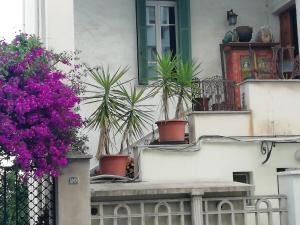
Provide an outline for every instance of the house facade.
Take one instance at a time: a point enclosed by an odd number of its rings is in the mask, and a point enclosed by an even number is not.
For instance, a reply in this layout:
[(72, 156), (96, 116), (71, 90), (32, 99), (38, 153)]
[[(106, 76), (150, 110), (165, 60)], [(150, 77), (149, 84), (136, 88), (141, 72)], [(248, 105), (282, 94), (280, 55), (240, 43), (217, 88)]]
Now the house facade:
[[(278, 0), (157, 0), (55, 0), (37, 1), (25, 1), (25, 32), (39, 34), (47, 47), (60, 51), (77, 49), (82, 51), (81, 60), (91, 65), (109, 65), (111, 70), (126, 66), (131, 67), (126, 78), (132, 80), (132, 84), (138, 87), (149, 87), (149, 80), (153, 75), (156, 56), (169, 50), (178, 54), (185, 60), (193, 59), (201, 63), (200, 81), (221, 74), (223, 79), (228, 79), (227, 57), (219, 48), (226, 33), (238, 26), (250, 26), (254, 29), (251, 43), (255, 43), (255, 37), (261, 26), (269, 26), (272, 32), (272, 42), (292, 50), (294, 59), (299, 52), (297, 21), (300, 25), (300, 1)], [(142, 184), (125, 186), (113, 191), (109, 185), (92, 184), (92, 204), (99, 210), (104, 209), (102, 204), (107, 194), (114, 201), (122, 195), (125, 201), (131, 198), (140, 202), (119, 203), (123, 206), (127, 204), (139, 204), (142, 211), (145, 198), (152, 198), (158, 193), (165, 198), (173, 194), (173, 182), (182, 181), (174, 188), (179, 191), (176, 196), (179, 206), (187, 200), (178, 198), (200, 189), (190, 201), (200, 210), (203, 194), (199, 185), (193, 186), (192, 180), (218, 181), (229, 182), (236, 181), (255, 186), (255, 190), (247, 186), (238, 187), (233, 191), (228, 183), (220, 188), (231, 193), (229, 197), (235, 197), (233, 192), (243, 192), (242, 197), (265, 194), (276, 195), (283, 191), (278, 181), (278, 172), (300, 169), (299, 144), (300, 125), (298, 121), (300, 82), (296, 79), (282, 79), (291, 77), (279, 77), (280, 79), (249, 80), (239, 83), (235, 91), (236, 96), (233, 101), (239, 107), (225, 111), (222, 105), (209, 104), (204, 110), (192, 110), (189, 115), (189, 145), (165, 146), (143, 146), (144, 139), (134, 151), (136, 174), (141, 182), (153, 182), (149, 196), (139, 189), (146, 188)], [(91, 154), (95, 153), (98, 142), (98, 131), (88, 132)], [(228, 25), (227, 14), (231, 9), (238, 15), (237, 24), (233, 26)], [(148, 101), (155, 106), (155, 118), (160, 117), (158, 96)], [(92, 113), (93, 107), (82, 106), (81, 113), (85, 118)], [(97, 212), (94, 216), (93, 224), (103, 224), (104, 218)], [(202, 219), (194, 218), (185, 224), (203, 224)], [(115, 214), (108, 218), (111, 224), (119, 217)], [(255, 48), (259, 49), (267, 47), (259, 43)], [(191, 184), (182, 192), (182, 184)], [(267, 50), (273, 52), (273, 46), (269, 43)], [(217, 190), (215, 184), (208, 183), (213, 190)], [(260, 73), (259, 65), (255, 65), (255, 72)], [(98, 162), (94, 159), (91, 164), (93, 168)], [(244, 205), (252, 199), (242, 199)], [(120, 205), (113, 205), (117, 213)], [(143, 222), (143, 213), (137, 215)], [(156, 182), (166, 182), (161, 187)], [(173, 214), (184, 218), (185, 214)], [(178, 224), (184, 224), (182, 218)], [(252, 68), (254, 63), (249, 59)], [(260, 56), (258, 51), (255, 58)], [(218, 199), (217, 202), (227, 201)], [(147, 133), (151, 133), (151, 126)], [(165, 224), (171, 223), (169, 219)], [(218, 191), (212, 193), (218, 195)], [(283, 68), (282, 64), (278, 71)]]
[[(145, 0), (138, 1), (132, 0), (109, 0), (95, 1), (91, 0), (85, 1), (77, 0), (55, 1), (37, 1), (25, 1), (25, 32), (38, 34), (49, 48), (53, 48), (59, 51), (77, 49), (81, 51), (81, 60), (93, 66), (98, 65), (110, 66), (111, 70), (115, 70), (119, 67), (130, 66), (126, 79), (133, 79), (133, 83), (138, 86), (147, 86), (148, 80), (153, 75), (156, 53), (160, 54), (169, 50), (178, 54), (185, 60), (192, 59), (201, 63), (201, 79), (223, 74), (222, 67), (220, 49), (219, 45), (227, 32), (238, 26), (251, 26), (253, 30), (252, 41), (255, 41), (255, 36), (261, 26), (269, 26), (273, 35), (273, 42), (279, 43), (285, 37), (282, 33), (293, 33), (293, 40), (283, 40), (298, 49), (298, 31), (296, 27), (298, 7), (297, 1), (278, 0), (252, 1), (228, 0), (224, 1), (218, 0), (211, 1), (207, 0), (173, 0), (169, 1)], [(227, 21), (226, 12), (232, 9), (238, 16), (236, 26), (230, 26)], [(90, 137), (89, 147), (97, 146), (98, 138), (98, 131), (88, 133)], [(156, 105), (154, 118), (159, 118), (161, 114), (158, 105), (158, 96), (148, 103)], [(82, 106), (82, 115), (86, 117), (92, 113), (93, 107)], [(287, 13), (290, 21), (289, 30), (284, 30), (284, 12), (292, 12)], [(145, 132), (150, 133), (152, 128)]]

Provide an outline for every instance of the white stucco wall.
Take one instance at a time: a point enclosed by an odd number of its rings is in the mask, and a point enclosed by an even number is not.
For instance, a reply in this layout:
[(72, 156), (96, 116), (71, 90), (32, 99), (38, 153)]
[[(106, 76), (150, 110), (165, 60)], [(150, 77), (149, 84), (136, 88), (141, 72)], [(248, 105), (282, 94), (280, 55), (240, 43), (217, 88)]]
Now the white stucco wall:
[[(135, 0), (104, 0), (100, 1), (92, 0), (74, 0), (75, 18), (75, 42), (76, 48), (83, 51), (82, 56), (82, 60), (92, 64), (99, 64), (110, 65), (115, 68), (119, 66), (129, 65), (132, 69), (132, 74), (135, 78), (137, 74), (136, 33), (135, 8)], [(265, 25), (269, 25), (269, 11), (267, 1), (255, 0), (250, 1), (244, 0), (191, 0), (191, 14), (192, 54), (194, 58), (202, 62), (203, 76), (209, 76), (221, 74), (219, 46), (226, 32), (232, 28), (227, 24), (226, 14), (227, 10), (233, 9), (238, 15), (238, 25), (248, 25), (254, 28), (253, 38), (259, 27)]]
[[(135, 0), (74, 0), (75, 41), (75, 48), (82, 51), (81, 56), (81, 60), (92, 65), (109, 65), (112, 71), (121, 66), (130, 66), (127, 79), (135, 79), (133, 83), (137, 83), (137, 45), (135, 7)], [(260, 26), (268, 24), (268, 10), (265, 1), (257, 0), (195, 0), (191, 0), (192, 54), (193, 58), (202, 63), (202, 72), (201, 76), (204, 77), (221, 74), (221, 68), (219, 46), (225, 33), (232, 28), (228, 26), (226, 18), (226, 11), (232, 9), (239, 15), (238, 20), (238, 25), (249, 25), (254, 27), (254, 37), (257, 30)], [(92, 155), (95, 150), (98, 140), (98, 132), (90, 131), (89, 136), (90, 141), (89, 145)], [(82, 114), (85, 118), (92, 113), (93, 107), (82, 106)], [(159, 108), (155, 106), (155, 119), (161, 116)], [(158, 97), (147, 103), (156, 105), (160, 102)], [(90, 163), (93, 165), (97, 161)]]
[(47, 0), (41, 3), (41, 5), (44, 9), (44, 19), (45, 27), (44, 25), (45, 31), (45, 42), (47, 47), (51, 49), (55, 49), (57, 51), (74, 51), (74, 13), (73, 0), (63, 0), (65, 1), (57, 0)]
[[(127, 0), (121, 3), (119, 0), (103, 0), (99, 1), (93, 0), (74, 0), (75, 35), (75, 48), (81, 51), (80, 57), (82, 61), (87, 63), (92, 66), (101, 65), (110, 67), (111, 72), (113, 72), (120, 67), (129, 66), (128, 79), (136, 78), (137, 63), (136, 58), (136, 53), (137, 45), (135, 23), (136, 25), (135, 14), (135, 3), (131, 0)], [(90, 153), (94, 156), (98, 145), (99, 131), (91, 130), (88, 132)], [(96, 105), (82, 105), (81, 110), (81, 115), (86, 118), (95, 110)], [(97, 160), (94, 157), (91, 161), (91, 167), (97, 165)], [(87, 79), (87, 82), (91, 83), (92, 79)], [(117, 147), (113, 150), (117, 152)]]
[(202, 111), (204, 112), (194, 112), (190, 113), (188, 117), (189, 123), (189, 132), (190, 142), (194, 141), (198, 138), (204, 135), (212, 135), (235, 136), (253, 136), (251, 117), (251, 111), (206, 111), (208, 112)]
[(47, 48), (55, 50), (56, 52), (69, 51), (74, 51), (74, 13), (73, 0), (66, 0), (62, 1), (58, 0), (23, 0), (24, 4), (24, 32), (32, 34), (38, 35)]
[(299, 116), (300, 104), (298, 99), (300, 98), (300, 81), (298, 80), (257, 80), (250, 80), (241, 84), (241, 95), (245, 94), (245, 101), (247, 109), (251, 111), (252, 115), (253, 136), (264, 135), (300, 135), (300, 125)]
[(226, 12), (231, 9), (238, 15), (238, 21), (237, 26), (250, 26), (254, 27), (253, 38), (254, 39), (259, 27), (266, 25), (268, 25), (269, 17), (268, 11), (265, 0), (253, 0), (249, 1), (245, 0), (191, 0), (191, 16), (192, 52), (193, 58), (197, 59), (202, 62), (202, 67), (203, 71), (202, 76), (206, 76), (221, 75), (221, 67), (219, 46), (226, 32), (234, 28), (228, 25), (226, 16)]
[(266, 164), (261, 165), (266, 156), (261, 155), (260, 143), (217, 142), (212, 141), (208, 142), (200, 142), (199, 151), (194, 152), (174, 151), (163, 151), (144, 149), (146, 150), (139, 149), (141, 152), (137, 155), (138, 163), (140, 170), (140, 177), (142, 181), (167, 181), (182, 180), (180, 181), (197, 180), (232, 181), (233, 172), (252, 172), (253, 178), (253, 184), (256, 186), (255, 195), (266, 194), (278, 194), (277, 181), (277, 168), (300, 168), (300, 161), (297, 161), (294, 156), (296, 151), (300, 146), (299, 144), (277, 144), (269, 160)]

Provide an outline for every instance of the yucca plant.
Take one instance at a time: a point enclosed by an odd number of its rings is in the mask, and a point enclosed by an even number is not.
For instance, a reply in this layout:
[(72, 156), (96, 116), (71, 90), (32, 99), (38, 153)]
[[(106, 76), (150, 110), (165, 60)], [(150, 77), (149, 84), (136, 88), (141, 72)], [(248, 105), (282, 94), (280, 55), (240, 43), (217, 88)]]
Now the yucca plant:
[(118, 88), (122, 85), (121, 80), (125, 74), (128, 70), (128, 67), (123, 68), (119, 68), (115, 73), (111, 74), (109, 68), (105, 69), (102, 67), (91, 68), (88, 66), (86, 66), (88, 73), (94, 81), (94, 84), (86, 83), (92, 89), (86, 92), (93, 95), (85, 97), (82, 99), (87, 102), (84, 104), (92, 104), (97, 103), (99, 105), (89, 118), (87, 126), (92, 129), (100, 129), (100, 134), (98, 147), (96, 157), (98, 160), (102, 154), (110, 154), (110, 133), (112, 129), (119, 129), (118, 119), (124, 114), (125, 105), (119, 94)]
[(152, 86), (156, 87), (154, 89), (156, 93), (160, 92), (161, 90), (162, 94), (162, 112), (163, 110), (165, 120), (169, 120), (169, 99), (173, 97), (176, 90), (176, 84), (174, 81), (174, 74), (176, 70), (176, 61), (177, 61), (175, 56), (173, 56), (171, 52), (170, 52), (160, 55), (157, 56), (157, 69), (158, 77)]
[(192, 98), (191, 87), (192, 89), (192, 79), (197, 76), (200, 72), (199, 70), (200, 66), (201, 65), (194, 62), (185, 62), (179, 57), (177, 57), (176, 61), (176, 71), (173, 75), (174, 80), (176, 84), (176, 87), (174, 95), (177, 96), (177, 100), (175, 116), (176, 119), (185, 118), (185, 113), (186, 111), (184, 107), (188, 108)]
[(120, 86), (119, 94), (125, 106), (124, 113), (120, 119), (120, 126), (118, 132), (122, 132), (122, 137), (120, 149), (120, 153), (122, 154), (124, 150), (124, 143), (126, 143), (127, 147), (131, 144), (132, 140), (136, 140), (143, 137), (147, 124), (150, 125), (153, 118), (151, 114), (153, 110), (149, 109), (153, 106), (144, 104), (144, 101), (154, 96), (154, 92), (146, 93), (146, 90), (144, 88), (139, 90), (135, 87), (129, 86), (130, 87)]

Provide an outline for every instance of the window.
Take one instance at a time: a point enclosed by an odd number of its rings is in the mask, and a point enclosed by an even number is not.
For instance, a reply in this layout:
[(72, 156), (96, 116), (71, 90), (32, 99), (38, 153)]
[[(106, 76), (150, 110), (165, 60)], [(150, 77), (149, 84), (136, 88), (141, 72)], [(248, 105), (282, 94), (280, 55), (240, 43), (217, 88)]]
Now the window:
[[(233, 172), (233, 181), (247, 184), (253, 184), (252, 177), (252, 172)], [(247, 205), (252, 205), (253, 202), (251, 200), (247, 200)], [(254, 194), (250, 192), (249, 193), (248, 191), (247, 196), (251, 196), (251, 194)]]
[(136, 0), (137, 20), (138, 48), (139, 84), (147, 84), (150, 77), (152, 77), (156, 74), (155, 70), (157, 54), (161, 54), (170, 51), (174, 54), (178, 54), (186, 61), (191, 59), (190, 36), (190, 5), (189, 0), (171, 0), (167, 1), (159, 0)]
[(251, 184), (252, 183), (251, 180), (250, 173), (248, 172), (233, 172), (233, 181), (247, 184)]
[(176, 36), (176, 28), (177, 30), (176, 21), (176, 2), (158, 1), (146, 1), (146, 15), (147, 37), (146, 45), (147, 51), (147, 77), (151, 77), (155, 75), (155, 70), (156, 64), (157, 54), (161, 55), (170, 51), (175, 55), (177, 47)]

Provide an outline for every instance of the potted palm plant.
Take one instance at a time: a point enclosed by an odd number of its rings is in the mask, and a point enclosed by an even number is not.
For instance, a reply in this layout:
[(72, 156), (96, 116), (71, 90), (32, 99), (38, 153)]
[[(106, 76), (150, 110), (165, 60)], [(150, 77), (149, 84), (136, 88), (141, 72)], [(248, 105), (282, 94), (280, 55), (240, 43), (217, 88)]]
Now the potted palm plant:
[[(126, 166), (128, 158), (128, 155), (124, 153), (124, 141), (129, 145), (132, 138), (137, 138), (143, 136), (143, 129), (151, 119), (150, 110), (148, 106), (142, 104), (143, 101), (152, 96), (151, 94), (146, 96), (144, 89), (140, 90), (130, 88), (128, 92), (125, 86), (129, 82), (120, 82), (128, 70), (128, 68), (119, 69), (113, 74), (110, 73), (109, 69), (106, 70), (102, 67), (91, 68), (86, 66), (88, 73), (94, 81), (94, 84), (86, 83), (92, 90), (87, 91), (91, 96), (84, 97), (83, 100), (88, 104), (98, 104), (96, 109), (89, 118), (87, 126), (90, 128), (100, 130), (99, 142), (96, 157), (100, 163), (100, 170), (102, 174), (106, 174), (124, 176), (126, 171)], [(122, 137), (121, 145), (119, 153), (115, 154), (111, 151), (111, 138), (112, 132), (121, 133)]]
[[(192, 78), (198, 74), (199, 64), (188, 62), (184, 62), (179, 56), (173, 56), (170, 52), (157, 57), (157, 68), (158, 78), (156, 82), (154, 82), (156, 92), (162, 92), (162, 110), (164, 114), (164, 120), (156, 122), (158, 128), (160, 143), (179, 143), (184, 142), (185, 130), (185, 126), (187, 122), (184, 117), (185, 110), (184, 107), (185, 104), (188, 109), (188, 105), (191, 100), (191, 92)], [(177, 99), (175, 119), (169, 119), (169, 99)]]
[(176, 109), (175, 114), (175, 118), (180, 119), (185, 119), (186, 115), (186, 109), (188, 109), (192, 100), (192, 80), (200, 73), (199, 69), (201, 64), (193, 62), (185, 62), (181, 59), (178, 56), (177, 59), (176, 72), (174, 75), (174, 79), (176, 83), (177, 88), (174, 94), (177, 98)]

